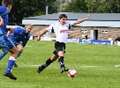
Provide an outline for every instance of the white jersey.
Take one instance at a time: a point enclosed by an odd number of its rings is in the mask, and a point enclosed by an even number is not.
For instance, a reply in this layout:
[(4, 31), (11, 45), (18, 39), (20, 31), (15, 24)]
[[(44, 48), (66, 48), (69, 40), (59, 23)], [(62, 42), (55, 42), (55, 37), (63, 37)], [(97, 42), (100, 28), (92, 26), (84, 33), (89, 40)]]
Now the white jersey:
[(54, 31), (56, 35), (56, 41), (66, 43), (68, 39), (68, 32), (70, 24), (68, 23), (63, 24), (65, 25), (60, 24), (60, 22), (58, 22), (54, 24), (49, 26), (47, 29), (48, 31), (52, 29), (54, 29)]

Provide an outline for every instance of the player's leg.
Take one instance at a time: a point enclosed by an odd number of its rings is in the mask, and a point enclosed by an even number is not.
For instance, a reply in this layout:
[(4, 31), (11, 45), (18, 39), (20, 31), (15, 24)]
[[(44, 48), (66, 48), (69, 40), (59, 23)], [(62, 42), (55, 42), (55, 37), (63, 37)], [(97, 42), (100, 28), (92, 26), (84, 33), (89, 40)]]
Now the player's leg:
[(58, 55), (59, 57), (58, 61), (60, 66), (61, 72), (61, 73), (64, 72), (65, 65), (64, 62), (64, 52), (62, 51), (58, 51)]
[(9, 77), (11, 79), (16, 80), (16, 78), (12, 73), (13, 68), (15, 63), (18, 52), (17, 48), (15, 46), (12, 41), (6, 38), (7, 46), (8, 46), (8, 50), (9, 50), (11, 54), (8, 60), (8, 62), (5, 72), (4, 76)]
[(58, 55), (55, 55), (51, 56), (51, 57), (47, 59), (45, 63), (39, 66), (37, 72), (39, 73), (45, 69), (47, 67), (54, 61), (58, 58)]
[[(20, 56), (22, 53), (23, 52), (23, 48), (22, 44), (18, 44), (16, 45), (18, 52), (18, 54), (16, 58), (20, 57)], [(17, 62), (16, 64), (15, 62), (14, 67), (18, 67)]]
[(23, 47), (22, 44), (19, 44), (15, 47), (17, 47), (19, 54), (18, 52), (17, 58), (21, 55), (23, 51)]
[(3, 74), (11, 79), (16, 80), (17, 79), (12, 73), (13, 68), (15, 63), (18, 52), (16, 48), (12, 48), (11, 50), (11, 54), (9, 58), (7, 67), (5, 71), (5, 74)]
[(8, 49), (7, 51), (5, 48), (3, 48), (0, 53), (0, 60), (2, 60), (4, 56), (8, 53)]
[(58, 61), (60, 66), (61, 72), (62, 73), (69, 70), (68, 69), (68, 68), (65, 67), (64, 58), (64, 51), (59, 51), (58, 54), (59, 56)]
[[(47, 59), (44, 64), (40, 65), (38, 68), (37, 72), (39, 73), (45, 69), (47, 67), (54, 61), (58, 58), (57, 51), (56, 50), (53, 52), (54, 55)], [(56, 49), (56, 44), (57, 46), (56, 42), (54, 48), (55, 46), (55, 50)]]
[(58, 57), (59, 56), (58, 60), (60, 67), (61, 73), (66, 72), (64, 71), (68, 71), (68, 68), (65, 67), (64, 59), (65, 49), (66, 48), (65, 43), (60, 43), (58, 44), (57, 53)]
[(0, 37), (0, 46), (1, 50), (0, 55), (0, 60), (2, 60), (4, 56), (8, 53), (9, 49), (8, 51), (7, 47), (4, 35), (3, 35), (1, 36)]

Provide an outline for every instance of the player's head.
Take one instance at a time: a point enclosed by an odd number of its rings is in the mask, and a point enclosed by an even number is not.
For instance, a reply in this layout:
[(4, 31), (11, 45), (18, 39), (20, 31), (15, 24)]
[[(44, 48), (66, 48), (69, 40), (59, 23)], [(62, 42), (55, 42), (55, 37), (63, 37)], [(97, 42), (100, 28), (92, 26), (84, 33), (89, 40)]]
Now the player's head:
[(4, 6), (0, 6), (0, 16), (7, 15), (9, 13), (8, 9)]
[(67, 15), (65, 14), (60, 14), (59, 17), (59, 22), (63, 25), (66, 23), (67, 19)]
[(28, 24), (30, 25), (26, 25), (26, 27), (25, 27), (27, 32), (31, 32), (32, 30), (32, 25)]

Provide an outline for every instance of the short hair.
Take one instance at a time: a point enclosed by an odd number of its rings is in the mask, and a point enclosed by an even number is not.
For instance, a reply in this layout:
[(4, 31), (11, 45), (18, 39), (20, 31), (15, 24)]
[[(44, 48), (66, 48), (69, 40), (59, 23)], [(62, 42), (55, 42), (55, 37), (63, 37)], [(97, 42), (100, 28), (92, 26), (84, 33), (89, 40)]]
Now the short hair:
[(26, 26), (25, 24), (25, 27), (29, 27), (32, 28), (32, 25), (31, 24), (27, 24)]
[(59, 19), (63, 18), (67, 18), (67, 15), (65, 14), (60, 14), (59, 17)]

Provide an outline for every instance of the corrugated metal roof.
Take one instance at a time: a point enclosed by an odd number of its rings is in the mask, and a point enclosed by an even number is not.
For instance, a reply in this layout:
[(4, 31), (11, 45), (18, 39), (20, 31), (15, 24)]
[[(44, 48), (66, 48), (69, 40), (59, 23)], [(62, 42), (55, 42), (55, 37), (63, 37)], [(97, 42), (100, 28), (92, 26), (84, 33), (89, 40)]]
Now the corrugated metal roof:
[(91, 27), (120, 27), (120, 13), (79, 13), (63, 12), (59, 12), (61, 13), (57, 13), (45, 15), (39, 16), (29, 17), (22, 20), (22, 24), (26, 24), (39, 25), (47, 25), (54, 24), (58, 19), (59, 15), (64, 13), (68, 16), (68, 20), (72, 23), (76, 21), (78, 18), (82, 17), (89, 16), (89, 19), (84, 21), (76, 26)]
[(47, 15), (37, 16), (24, 18), (23, 20), (57, 20), (60, 14), (65, 13), (68, 17), (69, 20), (75, 20), (81, 17), (84, 17), (90, 15), (88, 20), (93, 21), (91, 20), (96, 21), (120, 21), (120, 13), (77, 13), (65, 12), (61, 12), (59, 13), (49, 14)]

